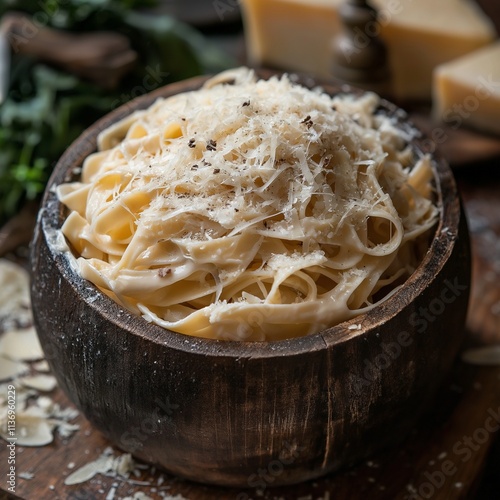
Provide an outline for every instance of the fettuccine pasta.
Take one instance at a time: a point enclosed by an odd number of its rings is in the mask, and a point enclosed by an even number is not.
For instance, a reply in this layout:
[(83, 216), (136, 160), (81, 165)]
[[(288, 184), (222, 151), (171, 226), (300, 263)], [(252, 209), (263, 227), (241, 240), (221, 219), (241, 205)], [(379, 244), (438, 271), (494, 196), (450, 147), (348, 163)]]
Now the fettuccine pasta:
[(99, 134), (98, 151), (84, 161), (80, 181), (58, 186), (58, 197), (70, 212), (61, 229), (77, 258), (79, 272), (122, 306), (163, 327), (183, 334), (216, 339), (249, 340), (276, 340), (312, 334), (373, 308), (400, 287), (422, 261), (438, 211), (432, 200), (432, 170), (430, 157), (415, 158), (405, 136), (388, 116), (376, 113), (380, 100), (375, 94), (330, 96), (295, 84), (286, 76), (257, 81), (253, 72), (243, 67), (210, 79), (202, 89), (157, 100), (148, 110), (138, 111)]

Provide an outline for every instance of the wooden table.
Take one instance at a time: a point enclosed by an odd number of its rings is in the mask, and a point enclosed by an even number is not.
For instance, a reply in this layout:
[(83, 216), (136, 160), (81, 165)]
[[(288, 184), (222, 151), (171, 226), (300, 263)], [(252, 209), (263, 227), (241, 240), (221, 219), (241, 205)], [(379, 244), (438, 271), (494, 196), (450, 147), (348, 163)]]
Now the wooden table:
[[(82, 428), (65, 443), (58, 439), (52, 444), (42, 448), (18, 448), (18, 471), (34, 473), (32, 480), (18, 479), (17, 492), (18, 496), (27, 500), (50, 499), (103, 499), (115, 489), (117, 499), (141, 491), (156, 499), (160, 493), (179, 494), (190, 500), (206, 499), (239, 500), (265, 498), (304, 499), (350, 499), (355, 498), (390, 499), (419, 498), (410, 494), (414, 491), (422, 493), (422, 498), (447, 499), (471, 498), (479, 485), (480, 475), (496, 435), (483, 432), (490, 411), (500, 412), (500, 368), (476, 369), (458, 365), (455, 376), (444, 389), (439, 402), (405, 443), (347, 471), (315, 481), (288, 488), (266, 489), (260, 497), (253, 490), (222, 489), (185, 482), (150, 468), (142, 472), (141, 477), (133, 477), (129, 480), (98, 476), (86, 483), (70, 487), (63, 484), (64, 478), (72, 472), (71, 463), (78, 467), (98, 457), (109, 444), (98, 432), (94, 431), (83, 417), (76, 419)], [(65, 406), (70, 404), (58, 390), (55, 399)], [(0, 466), (1, 478), (5, 477), (5, 460)]]

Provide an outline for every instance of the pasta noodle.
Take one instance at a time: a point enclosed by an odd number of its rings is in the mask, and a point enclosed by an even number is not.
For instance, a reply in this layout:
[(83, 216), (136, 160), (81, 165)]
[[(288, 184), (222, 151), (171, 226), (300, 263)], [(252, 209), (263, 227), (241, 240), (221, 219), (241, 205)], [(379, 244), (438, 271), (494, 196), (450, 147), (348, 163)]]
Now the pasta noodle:
[(58, 197), (70, 212), (61, 230), (77, 256), (79, 273), (124, 307), (161, 326), (180, 333), (207, 338), (257, 341), (282, 339), (311, 334), (367, 311), (393, 293), (417, 267), (428, 247), (429, 235), (438, 214), (432, 199), (432, 170), (430, 157), (415, 158), (405, 136), (388, 116), (376, 112), (380, 100), (375, 94), (331, 96), (293, 83), (287, 76), (258, 81), (252, 71), (242, 67), (209, 80), (202, 89), (157, 100), (148, 110), (137, 112), (101, 133), (98, 140), (98, 152), (85, 159), (80, 180), (57, 187)]

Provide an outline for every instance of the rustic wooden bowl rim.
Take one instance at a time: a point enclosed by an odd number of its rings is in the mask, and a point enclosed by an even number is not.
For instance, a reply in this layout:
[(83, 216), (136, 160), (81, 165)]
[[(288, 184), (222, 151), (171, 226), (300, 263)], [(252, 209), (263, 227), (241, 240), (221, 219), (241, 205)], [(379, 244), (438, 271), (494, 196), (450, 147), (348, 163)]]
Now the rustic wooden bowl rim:
[[(440, 214), (435, 233), (429, 249), (419, 267), (399, 290), (377, 307), (350, 320), (312, 335), (296, 338), (276, 341), (256, 342), (206, 339), (189, 336), (163, 329), (124, 309), (76, 273), (67, 257), (52, 247), (51, 251), (57, 266), (63, 277), (69, 281), (89, 307), (96, 309), (110, 322), (124, 329), (124, 334), (138, 335), (144, 339), (176, 350), (218, 357), (248, 358), (298, 355), (342, 343), (359, 336), (375, 335), (377, 330), (382, 324), (402, 311), (427, 287), (431, 284), (449, 258), (457, 239), (460, 215), (458, 192), (451, 170), (442, 156), (432, 150), (431, 142), (421, 136), (414, 139), (412, 143), (417, 154), (432, 153), (436, 187), (436, 196)], [(41, 228), (47, 238), (47, 230), (60, 229), (66, 212), (55, 196), (53, 186), (73, 180), (84, 158), (96, 150), (96, 139), (98, 134), (112, 124), (137, 110), (146, 108), (158, 98), (197, 89), (210, 77), (202, 76), (165, 86), (141, 96), (109, 113), (90, 127), (70, 145), (57, 164), (51, 177), (42, 202), (41, 219)], [(358, 95), (364, 91), (326, 81), (299, 76), (297, 81), (311, 88), (320, 85), (329, 93), (350, 92)], [(399, 126), (407, 130), (414, 129), (405, 112), (383, 99), (380, 110), (393, 116)], [(259, 76), (265, 78), (280, 73), (269, 71), (258, 71)], [(361, 329), (354, 329), (352, 325), (361, 325)]]

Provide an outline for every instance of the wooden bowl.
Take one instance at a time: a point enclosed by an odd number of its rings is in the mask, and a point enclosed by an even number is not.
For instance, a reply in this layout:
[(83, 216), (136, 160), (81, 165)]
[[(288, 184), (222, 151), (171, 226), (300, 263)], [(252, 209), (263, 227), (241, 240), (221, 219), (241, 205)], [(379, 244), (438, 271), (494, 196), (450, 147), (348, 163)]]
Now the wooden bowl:
[[(32, 248), (32, 299), (35, 322), (43, 346), (60, 386), (91, 423), (117, 446), (172, 473), (200, 482), (246, 487), (261, 487), (294, 483), (317, 477), (404, 439), (449, 370), (462, 341), (470, 281), (470, 260), (468, 234), (452, 173), (441, 157), (434, 158), (435, 179), (440, 216), (430, 249), (419, 268), (398, 292), (368, 313), (317, 334), (284, 341), (260, 343), (200, 339), (168, 331), (127, 312), (76, 273), (58, 231), (67, 213), (54, 194), (53, 186), (76, 178), (84, 159), (95, 150), (98, 132), (135, 110), (149, 106), (156, 98), (199, 88), (206, 78), (198, 78), (159, 89), (123, 106), (103, 118), (72, 144), (57, 164), (44, 197)], [(402, 128), (410, 127), (404, 113), (385, 101), (380, 110), (392, 114)], [(426, 152), (427, 142), (422, 137), (412, 144), (417, 152)], [(325, 91), (335, 95), (340, 88), (324, 84)], [(305, 79), (306, 86), (316, 84)]]

